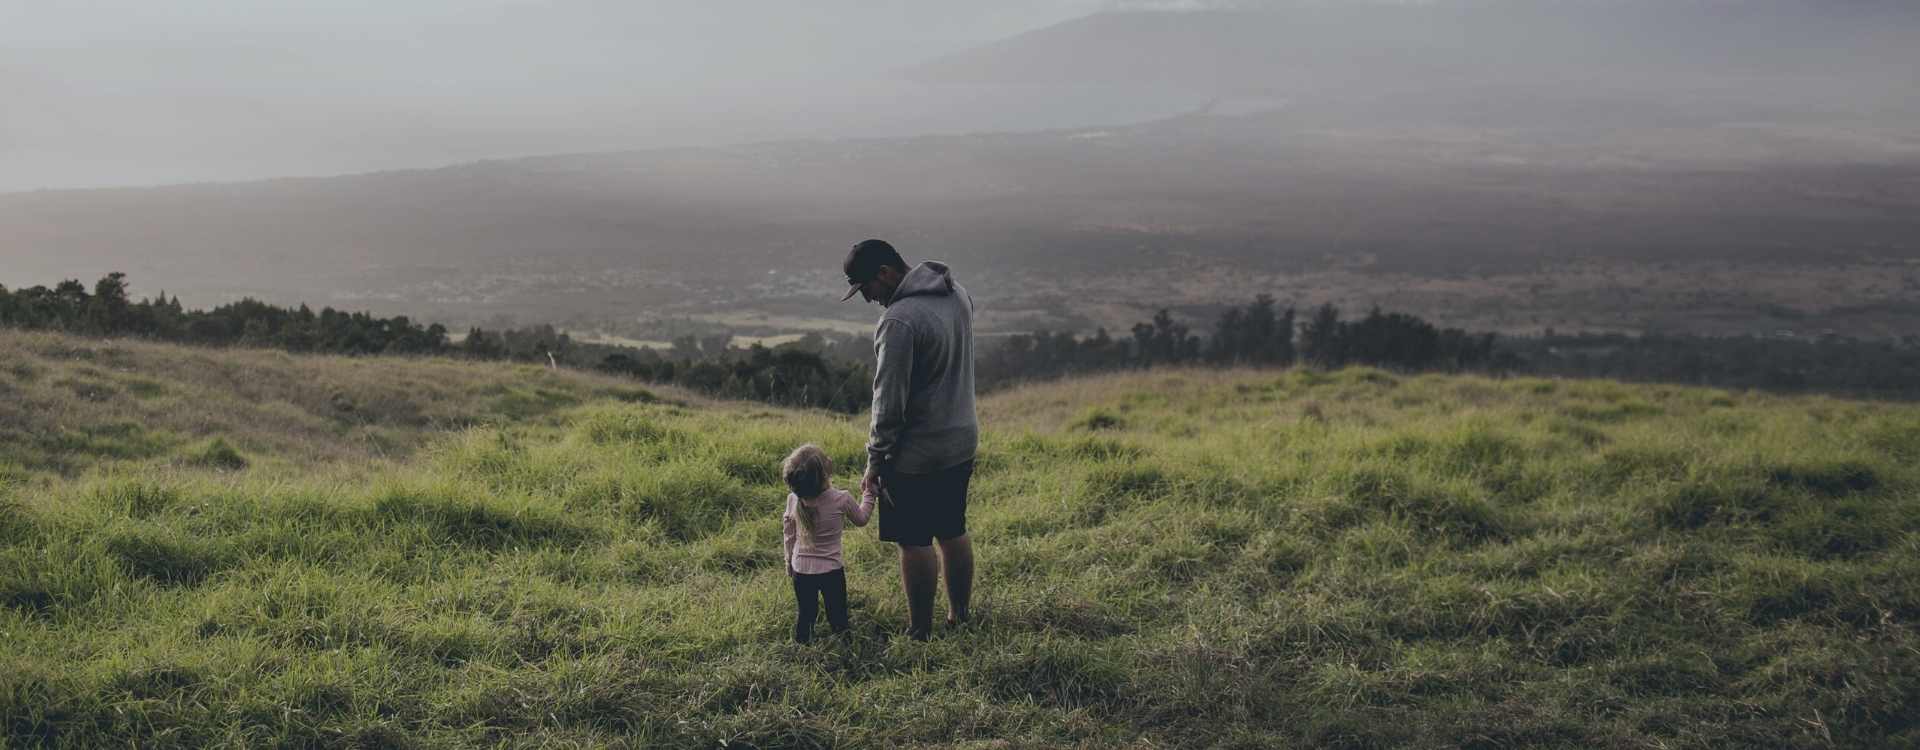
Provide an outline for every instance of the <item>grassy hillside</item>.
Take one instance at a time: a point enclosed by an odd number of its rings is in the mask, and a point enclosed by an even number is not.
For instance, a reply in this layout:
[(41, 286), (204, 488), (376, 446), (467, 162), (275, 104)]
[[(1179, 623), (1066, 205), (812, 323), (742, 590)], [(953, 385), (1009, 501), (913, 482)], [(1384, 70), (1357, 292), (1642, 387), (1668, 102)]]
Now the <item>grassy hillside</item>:
[(52, 475), (69, 477), (105, 465), (157, 467), (204, 465), (230, 469), (256, 460), (275, 473), (345, 464), (357, 469), (372, 460), (405, 458), (436, 434), (468, 425), (546, 420), (571, 407), (596, 400), (647, 401), (657, 397), (627, 380), (521, 365), (425, 359), (296, 356), (273, 351), (186, 348), (124, 340), (98, 340), (0, 329), (0, 476)]
[[(1920, 743), (1920, 407), (1613, 384), (1341, 372), (1153, 372), (1028, 387), (984, 401), (985, 436), (971, 519), (980, 563), (977, 625), (918, 644), (896, 636), (906, 622), (891, 550), (864, 529), (848, 534), (854, 633), (802, 647), (787, 643), (792, 605), (779, 557), (777, 460), (802, 440), (823, 443), (853, 483), (863, 435), (861, 420), (732, 404), (644, 403), (601, 381), (449, 362), (349, 362), (121, 346), (133, 368), (49, 352), (102, 345), (19, 336), (1, 340), (31, 366), (0, 368), (10, 410), (88, 377), (116, 389), (52, 421), (68, 432), (139, 419), (160, 399), (220, 399), (220, 430), (195, 430), (191, 403), (163, 409), (166, 443), (121, 459), (8, 438), (16, 478), (0, 488), (0, 745), (299, 746), (1283, 746), (1856, 747)], [(426, 416), (343, 428), (300, 394), (351, 378)], [(351, 437), (364, 429), (402, 433), (422, 449), (370, 463)], [(194, 459), (217, 433), (247, 459), (246, 466)], [(500, 405), (516, 389), (570, 394), (524, 412)]]

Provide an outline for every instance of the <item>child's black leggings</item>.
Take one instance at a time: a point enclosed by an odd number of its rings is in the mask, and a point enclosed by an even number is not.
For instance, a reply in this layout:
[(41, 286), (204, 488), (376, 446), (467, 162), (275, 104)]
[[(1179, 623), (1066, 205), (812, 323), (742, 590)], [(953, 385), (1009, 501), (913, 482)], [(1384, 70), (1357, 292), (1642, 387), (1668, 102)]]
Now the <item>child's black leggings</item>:
[(827, 617), (834, 633), (845, 632), (849, 626), (846, 581), (844, 569), (837, 569), (828, 573), (795, 575), (791, 578), (798, 605), (798, 616), (794, 629), (794, 637), (797, 642), (806, 643), (811, 639), (813, 625), (817, 617), (820, 597), (825, 597)]

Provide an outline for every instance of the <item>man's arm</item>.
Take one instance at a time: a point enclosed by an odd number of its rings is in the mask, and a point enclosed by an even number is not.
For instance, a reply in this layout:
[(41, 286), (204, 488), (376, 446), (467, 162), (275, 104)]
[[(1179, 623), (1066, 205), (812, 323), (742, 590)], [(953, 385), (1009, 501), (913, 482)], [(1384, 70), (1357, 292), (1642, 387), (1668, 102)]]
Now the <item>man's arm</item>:
[(875, 331), (875, 366), (872, 402), (872, 421), (868, 446), (868, 476), (875, 476), (897, 458), (898, 440), (906, 425), (908, 400), (913, 362), (913, 338), (911, 328), (903, 322), (884, 318)]

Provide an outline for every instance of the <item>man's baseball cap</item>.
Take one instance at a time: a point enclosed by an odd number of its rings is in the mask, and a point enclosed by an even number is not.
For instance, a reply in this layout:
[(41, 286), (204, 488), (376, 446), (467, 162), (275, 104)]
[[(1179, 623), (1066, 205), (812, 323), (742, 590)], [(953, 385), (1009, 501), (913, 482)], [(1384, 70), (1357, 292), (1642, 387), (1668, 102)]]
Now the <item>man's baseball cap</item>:
[(891, 244), (879, 239), (868, 239), (854, 244), (843, 263), (843, 271), (850, 288), (840, 301), (845, 302), (860, 291), (861, 286), (875, 278), (883, 267), (905, 268), (906, 264), (898, 252)]

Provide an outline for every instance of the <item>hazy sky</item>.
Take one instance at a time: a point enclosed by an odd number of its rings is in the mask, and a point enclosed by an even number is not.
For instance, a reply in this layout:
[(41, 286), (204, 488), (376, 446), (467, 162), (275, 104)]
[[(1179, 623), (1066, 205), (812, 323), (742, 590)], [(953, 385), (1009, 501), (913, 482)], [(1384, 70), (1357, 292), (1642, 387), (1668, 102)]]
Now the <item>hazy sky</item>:
[[(0, 191), (337, 174), (518, 156), (806, 137), (884, 136), (1116, 124), (1189, 111), (1209, 101), (1204, 88), (1040, 90), (1022, 69), (996, 88), (915, 85), (894, 74), (906, 66), (1101, 10), (1426, 3), (1415, 0), (704, 0), (0, 0)], [(1703, 62), (1722, 68), (1806, 53), (1839, 60), (1855, 53), (1860, 34), (1826, 37), (1804, 34), (1798, 20), (1784, 32)], [(1912, 100), (1910, 75), (1781, 87), (1782, 97), (1855, 85), (1886, 94), (1855, 97), (1867, 105), (1889, 99)], [(1603, 52), (1633, 59), (1632, 43), (1671, 36), (1666, 55), (1698, 48), (1688, 33), (1662, 34), (1666, 23), (1656, 12), (1650, 26), (1599, 42)], [(1217, 48), (1124, 50), (1128, 69), (1172, 59), (1203, 59)], [(1901, 6), (1914, 0), (1806, 0), (1810, 21), (1832, 9)], [(1542, 4), (1669, 8), (1662, 0), (1537, 0)], [(1796, 0), (1670, 0), (1677, 6), (1792, 4)], [(1550, 63), (1562, 50), (1527, 51), (1523, 33), (1510, 40), (1519, 55)], [(1881, 30), (1881, 47), (1905, 47), (1909, 26)], [(1526, 0), (1447, 0), (1459, 3), (1540, 8)], [(1380, 44), (1321, 39), (1332, 50)], [(1692, 31), (1726, 37), (1714, 24)], [(1073, 50), (1048, 50), (1071, 59), (1085, 57)]]
[[(838, 133), (859, 109), (888, 111), (888, 96), (912, 96), (874, 83), (890, 71), (940, 54), (1100, 10), (1103, 0), (889, 1), (708, 0), (700, 2), (586, 0), (186, 0), (0, 0), (0, 190), (249, 178), (438, 164), (497, 156)], [(880, 114), (872, 133), (891, 132)]]

